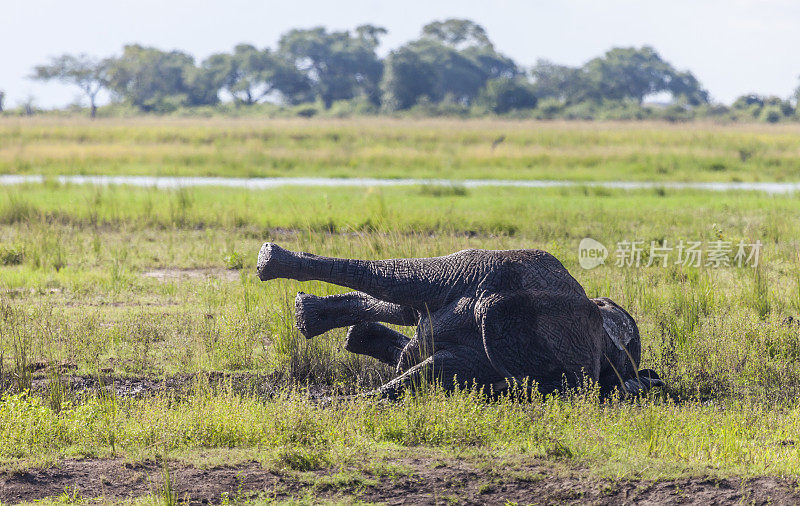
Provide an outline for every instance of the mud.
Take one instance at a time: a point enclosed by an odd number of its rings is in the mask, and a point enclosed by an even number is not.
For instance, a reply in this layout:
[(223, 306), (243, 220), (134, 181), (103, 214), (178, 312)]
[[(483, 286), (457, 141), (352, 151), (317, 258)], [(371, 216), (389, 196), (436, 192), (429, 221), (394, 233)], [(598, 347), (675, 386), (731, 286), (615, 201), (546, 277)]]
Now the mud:
[[(614, 481), (595, 477), (582, 470), (565, 470), (545, 461), (535, 461), (504, 467), (500, 464), (478, 465), (458, 459), (407, 459), (397, 460), (405, 471), (397, 475), (376, 475), (354, 472), (333, 476), (330, 470), (307, 473), (267, 470), (254, 462), (232, 467), (200, 468), (172, 462), (168, 466), (175, 496), (186, 504), (216, 504), (226, 499), (238, 502), (259, 496), (280, 500), (300, 498), (316, 503), (326, 501), (354, 501), (393, 504), (693, 504), (798, 504), (800, 496), (796, 491), (797, 483), (768, 477), (742, 480), (734, 478), (718, 479), (704, 477), (657, 481)], [(163, 465), (156, 462), (129, 463), (119, 459), (65, 460), (56, 467), (0, 475), (0, 502), (7, 504), (58, 497), (64, 494), (82, 499), (121, 500), (160, 492), (164, 490)]]

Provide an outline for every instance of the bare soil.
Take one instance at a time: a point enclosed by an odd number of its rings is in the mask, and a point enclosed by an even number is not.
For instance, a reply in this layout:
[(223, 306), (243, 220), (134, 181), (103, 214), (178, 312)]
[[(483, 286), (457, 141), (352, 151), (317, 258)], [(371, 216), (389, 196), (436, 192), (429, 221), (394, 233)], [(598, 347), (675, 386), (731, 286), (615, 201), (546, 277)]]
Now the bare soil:
[[(200, 468), (172, 462), (169, 467), (177, 498), (188, 504), (219, 504), (227, 494), (229, 500), (238, 501), (258, 496), (280, 500), (300, 498), (313, 502), (332, 501), (356, 501), (392, 504), (674, 504), (799, 504), (800, 500), (796, 482), (767, 477), (751, 479), (718, 479), (703, 477), (658, 481), (614, 481), (595, 477), (582, 470), (565, 470), (545, 461), (534, 460), (504, 468), (500, 465), (489, 468), (458, 459), (405, 459), (397, 461), (408, 471), (391, 477), (354, 473), (355, 479), (332, 479), (331, 471), (317, 471), (312, 473), (278, 472), (264, 469), (257, 462), (231, 467)], [(156, 462), (128, 463), (120, 459), (92, 459), (88, 460), (65, 460), (57, 467), (27, 470), (13, 474), (0, 474), (0, 502), (7, 504), (57, 497), (66, 492), (84, 499), (120, 500), (160, 492), (163, 486), (162, 465)]]
[(151, 270), (141, 273), (143, 277), (153, 278), (163, 282), (172, 281), (177, 281), (193, 279), (197, 280), (214, 279), (226, 281), (235, 281), (240, 279), (240, 270), (228, 269), (210, 267), (211, 268), (168, 268)]
[[(97, 395), (111, 395), (121, 398), (145, 398), (166, 393), (179, 397), (192, 395), (200, 384), (215, 391), (230, 389), (238, 393), (253, 395), (263, 398), (270, 398), (284, 391), (290, 384), (287, 380), (275, 374), (265, 374), (245, 372), (229, 372), (213, 371), (170, 375), (161, 377), (141, 375), (118, 375), (109, 370), (102, 370), (97, 374), (77, 374), (70, 371), (77, 366), (69, 363), (49, 364), (45, 362), (36, 362), (29, 365), (32, 375), (30, 392), (36, 395), (48, 397), (57, 377), (60, 381), (62, 395), (66, 398), (79, 399)], [(333, 387), (324, 385), (309, 385), (304, 388), (312, 398), (335, 394)], [(10, 373), (0, 377), (0, 393), (19, 393), (18, 387)]]
[[(98, 375), (82, 374), (65, 374), (61, 372), (60, 377), (65, 395), (73, 395), (78, 398), (100, 394), (110, 394), (124, 398), (136, 398), (168, 393), (178, 396), (191, 395), (196, 389), (199, 381), (213, 389), (231, 389), (237, 392), (242, 392), (268, 398), (278, 393), (285, 384), (273, 375), (266, 374), (210, 372), (204, 373), (171, 375), (160, 378), (140, 375), (128, 376), (102, 372)], [(32, 364), (35, 371), (32, 380), (31, 389), (34, 394), (46, 395), (49, 393), (53, 379), (47, 364)], [(3, 378), (9, 392), (14, 393), (15, 388), (10, 378)], [(324, 387), (312, 389), (312, 394), (318, 390), (324, 394)]]

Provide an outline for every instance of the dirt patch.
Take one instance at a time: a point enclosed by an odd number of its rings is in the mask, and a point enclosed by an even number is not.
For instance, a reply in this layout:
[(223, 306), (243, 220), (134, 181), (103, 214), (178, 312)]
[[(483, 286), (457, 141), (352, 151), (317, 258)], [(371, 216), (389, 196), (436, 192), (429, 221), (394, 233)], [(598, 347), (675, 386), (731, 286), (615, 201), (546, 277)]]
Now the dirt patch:
[[(155, 378), (142, 376), (92, 375), (75, 374), (62, 376), (61, 380), (65, 392), (72, 393), (79, 397), (96, 395), (101, 393), (112, 394), (118, 397), (129, 398), (147, 397), (169, 392), (179, 397), (193, 393), (199, 382), (215, 389), (228, 387), (237, 392), (245, 392), (267, 397), (274, 395), (279, 387), (274, 376), (243, 373), (233, 374), (213, 372), (209, 373), (173, 375), (162, 378)], [(35, 393), (44, 395), (49, 392), (52, 378), (42, 375), (33, 378), (31, 390)]]
[[(270, 398), (285, 391), (291, 384), (277, 374), (235, 373), (213, 371), (189, 374), (178, 374), (161, 377), (139, 376), (122, 376), (103, 371), (99, 375), (75, 374), (70, 371), (75, 364), (57, 364), (52, 366), (44, 362), (36, 362), (29, 367), (34, 373), (31, 383), (31, 392), (36, 395), (46, 397), (50, 394), (55, 375), (50, 367), (57, 367), (61, 385), (61, 392), (65, 397), (79, 399), (103, 394), (115, 396), (119, 398), (142, 398), (167, 393), (177, 397), (189, 396), (196, 392), (198, 387), (209, 388), (213, 391), (230, 390), (243, 395), (254, 395), (261, 398)], [(324, 385), (312, 385), (305, 388), (311, 397), (321, 397), (335, 393), (332, 387)], [(0, 377), (0, 392), (18, 393), (17, 387), (10, 374)]]
[[(399, 475), (372, 475), (368, 472), (348, 471), (336, 474), (328, 470), (310, 473), (278, 472), (265, 469), (255, 462), (233, 467), (200, 468), (174, 463), (169, 466), (176, 496), (190, 504), (220, 503), (226, 493), (231, 500), (242, 500), (260, 495), (280, 500), (295, 497), (314, 497), (314, 502), (344, 499), (391, 504), (686, 504), (724, 504), (745, 502), (749, 504), (798, 504), (800, 497), (793, 489), (797, 483), (766, 477), (745, 480), (733, 479), (690, 478), (660, 481), (615, 481), (596, 478), (578, 470), (566, 471), (542, 460), (508, 466), (492, 465), (490, 469), (460, 459), (398, 459), (405, 471)], [(83, 498), (124, 499), (158, 492), (163, 488), (162, 466), (156, 462), (128, 463), (120, 459), (66, 460), (57, 467), (0, 475), (0, 502), (11, 504), (62, 495), (66, 490)]]
[[(94, 460), (68, 460), (53, 468), (31, 470), (10, 475), (0, 475), (0, 502), (11, 504), (58, 496), (64, 493), (82, 498), (99, 498), (118, 500), (162, 492), (163, 488), (162, 466), (156, 462), (128, 463), (120, 459)], [(178, 498), (189, 499), (191, 504), (220, 503), (223, 493), (237, 494), (244, 490), (253, 491), (271, 489), (281, 480), (278, 476), (262, 470), (259, 465), (253, 463), (244, 466), (201, 469), (189, 466), (170, 466), (170, 475), (175, 485), (173, 490)]]
[(213, 279), (227, 281), (236, 281), (240, 279), (240, 270), (211, 267), (207, 268), (185, 268), (187, 269), (173, 268), (153, 269), (142, 273), (142, 277), (153, 278), (163, 282), (193, 280), (208, 280)]

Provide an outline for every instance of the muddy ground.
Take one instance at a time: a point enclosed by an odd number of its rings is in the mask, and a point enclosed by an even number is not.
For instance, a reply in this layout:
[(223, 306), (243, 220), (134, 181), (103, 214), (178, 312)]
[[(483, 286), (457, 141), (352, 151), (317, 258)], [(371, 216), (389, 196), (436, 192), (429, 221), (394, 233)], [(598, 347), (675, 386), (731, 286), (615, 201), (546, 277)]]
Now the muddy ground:
[[(450, 458), (406, 457), (391, 463), (404, 470), (398, 474), (383, 475), (361, 470), (324, 470), (305, 473), (269, 470), (254, 462), (233, 467), (198, 468), (184, 463), (170, 462), (169, 468), (176, 496), (190, 504), (221, 503), (224, 497), (241, 500), (257, 497), (285, 500), (298, 499), (313, 503), (328, 500), (336, 502), (371, 502), (393, 504), (730, 504), (800, 504), (800, 489), (796, 482), (766, 477), (751, 479), (688, 478), (655, 482), (636, 480), (615, 481), (597, 478), (586, 470), (565, 468), (548, 461), (532, 459), (521, 464), (474, 462)], [(156, 462), (131, 463), (120, 459), (63, 460), (57, 467), (0, 473), (0, 504), (12, 504), (66, 495), (85, 499), (118, 500), (157, 493), (163, 488), (163, 466)], [(230, 388), (268, 397), (281, 391), (281, 381), (270, 375), (207, 373), (200, 375), (178, 375), (160, 379), (106, 375), (73, 375), (62, 363), (62, 379), (66, 390), (77, 396), (105, 393), (125, 397), (143, 397), (167, 392), (178, 396), (190, 394), (200, 381), (212, 388)], [(32, 392), (47, 396), (52, 376), (47, 370), (56, 365), (34, 364)], [(326, 387), (317, 387), (310, 392), (314, 397), (328, 394)]]
[[(169, 375), (161, 378), (142, 375), (121, 375), (102, 370), (99, 374), (76, 374), (69, 372), (70, 365), (59, 364), (55, 366), (61, 369), (57, 377), (61, 383), (61, 390), (64, 397), (77, 399), (98, 395), (113, 395), (119, 398), (142, 398), (166, 393), (179, 397), (192, 395), (200, 384), (215, 390), (230, 390), (243, 394), (255, 395), (264, 398), (269, 398), (286, 390), (291, 385), (289, 381), (274, 374), (207, 372), (202, 373)], [(51, 371), (54, 366), (44, 363), (35, 363), (30, 366), (32, 373), (30, 392), (45, 397), (49, 397), (55, 376)], [(309, 385), (301, 388), (313, 397), (320, 397), (337, 393), (331, 387), (324, 385)], [(11, 373), (0, 378), (0, 394), (6, 392), (11, 394), (18, 393), (19, 389)]]
[[(422, 459), (398, 460), (404, 472), (391, 476), (355, 472), (334, 474), (330, 470), (305, 473), (269, 471), (255, 462), (231, 467), (196, 468), (185, 464), (169, 463), (176, 497), (187, 504), (214, 504), (222, 502), (225, 497), (235, 502), (256, 498), (280, 500), (299, 499), (314, 503), (327, 501), (399, 504), (725, 504), (799, 504), (800, 498), (796, 483), (772, 478), (738, 479), (689, 478), (663, 481), (615, 481), (593, 477), (587, 472), (558, 468), (544, 461), (533, 461), (510, 468), (478, 466), (462, 460)], [(128, 463), (119, 459), (64, 460), (58, 467), (28, 470), (12, 474), (0, 474), (0, 503), (9, 504), (58, 497), (64, 494), (80, 499), (121, 500), (160, 492), (163, 488), (162, 465), (156, 462)]]

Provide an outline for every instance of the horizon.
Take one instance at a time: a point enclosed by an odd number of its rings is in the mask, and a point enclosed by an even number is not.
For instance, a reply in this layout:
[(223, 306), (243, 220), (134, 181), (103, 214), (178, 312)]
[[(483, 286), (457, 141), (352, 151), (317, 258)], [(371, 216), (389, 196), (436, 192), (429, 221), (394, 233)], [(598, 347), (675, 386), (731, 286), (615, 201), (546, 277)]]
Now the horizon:
[[(50, 57), (65, 53), (86, 53), (100, 58), (120, 54), (124, 44), (141, 44), (167, 50), (177, 49), (191, 54), (198, 62), (215, 52), (230, 51), (236, 43), (246, 42), (261, 47), (275, 47), (280, 35), (293, 28), (324, 26), (330, 30), (349, 30), (366, 23), (382, 26), (389, 31), (378, 50), (380, 56), (416, 38), (425, 23), (452, 17), (469, 18), (484, 27), (498, 51), (512, 58), (527, 70), (540, 58), (576, 67), (614, 47), (650, 45), (678, 69), (693, 72), (715, 101), (730, 104), (736, 97), (751, 93), (789, 98), (798, 86), (800, 55), (785, 49), (800, 46), (800, 5), (786, 0), (737, 0), (730, 2), (711, 0), (698, 3), (681, 0), (671, 5), (669, 11), (627, 0), (612, 0), (600, 6), (584, 0), (575, 0), (558, 4), (502, 0), (491, 4), (446, 0), (430, 5), (415, 0), (400, 5), (368, 0), (345, 0), (334, 5), (319, 1), (303, 2), (302, 9), (295, 4), (258, 4), (245, 0), (231, 0), (222, 11), (212, 0), (180, 1), (164, 5), (153, 0), (142, 0), (133, 8), (91, 0), (78, 0), (67, 5), (51, 0), (36, 0), (6, 8), (12, 21), (0, 36), (2, 47), (17, 49), (6, 56), (0, 70), (0, 89), (6, 92), (6, 107), (15, 107), (31, 96), (38, 107), (50, 108), (67, 107), (81, 95), (76, 88), (58, 83), (40, 83), (27, 78), (35, 65), (46, 63)], [(35, 19), (32, 27), (22, 20)], [(101, 103), (109, 101), (104, 93)]]

